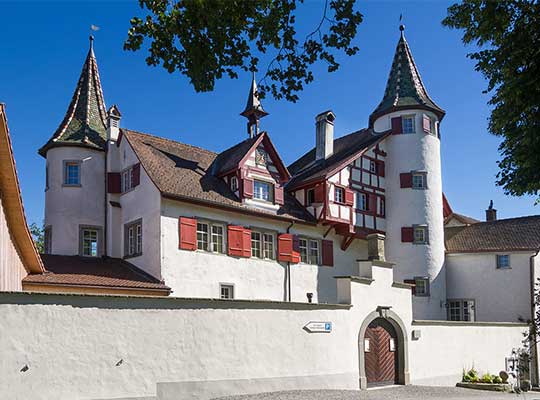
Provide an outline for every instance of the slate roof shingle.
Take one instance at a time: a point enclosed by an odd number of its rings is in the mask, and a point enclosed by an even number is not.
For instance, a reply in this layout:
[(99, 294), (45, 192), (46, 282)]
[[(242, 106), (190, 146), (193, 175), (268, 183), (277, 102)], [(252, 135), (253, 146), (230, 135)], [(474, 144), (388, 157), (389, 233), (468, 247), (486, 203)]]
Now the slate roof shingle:
[(94, 258), (86, 257), (42, 254), (41, 256), (47, 272), (40, 274), (30, 274), (23, 279), (24, 284), (44, 284), (66, 286), (85, 286), (109, 288), (142, 289), (149, 289), (170, 292), (170, 288), (152, 276), (124, 260), (116, 258)]
[(535, 251), (540, 249), (540, 215), (535, 216), (530, 216), (475, 223), (468, 226), (453, 227), (445, 228), (445, 240), (447, 252), (452, 253), (484, 252), (497, 251)]

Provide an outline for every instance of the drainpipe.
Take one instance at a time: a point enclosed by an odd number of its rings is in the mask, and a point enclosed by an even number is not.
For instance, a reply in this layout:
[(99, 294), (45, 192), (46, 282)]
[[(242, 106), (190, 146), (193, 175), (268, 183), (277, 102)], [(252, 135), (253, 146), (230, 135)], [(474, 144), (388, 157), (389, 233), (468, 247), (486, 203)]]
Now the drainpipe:
[[(535, 284), (536, 280), (534, 264), (534, 260), (536, 256), (540, 253), (540, 249), (536, 253), (530, 256), (530, 283), (531, 305), (531, 318), (533, 326), (535, 326), (535, 319), (536, 315), (535, 304)], [(532, 378), (531, 380), (535, 387), (539, 385), (538, 357), (537, 340), (537, 334), (535, 327), (532, 334), (532, 357), (534, 361)]]
[(108, 173), (107, 175), (108, 169), (108, 153), (110, 143), (108, 139), (107, 141), (107, 146), (105, 150), (105, 158), (104, 160), (105, 164), (104, 195), (104, 218), (103, 241), (103, 252), (102, 256), (107, 257), (108, 255), (107, 247), (108, 247), (107, 237), (108, 237), (107, 233), (108, 227), (108, 209), (107, 202), (108, 190), (107, 183)]
[[(287, 262), (286, 272), (287, 278), (287, 289), (288, 293), (287, 294), (287, 298), (288, 302), (291, 302), (291, 273), (290, 262)], [(291, 221), (290, 225), (286, 228), (286, 233), (290, 233), (290, 230), (294, 224), (294, 221)], [(293, 244), (294, 246), (294, 242), (293, 240)]]

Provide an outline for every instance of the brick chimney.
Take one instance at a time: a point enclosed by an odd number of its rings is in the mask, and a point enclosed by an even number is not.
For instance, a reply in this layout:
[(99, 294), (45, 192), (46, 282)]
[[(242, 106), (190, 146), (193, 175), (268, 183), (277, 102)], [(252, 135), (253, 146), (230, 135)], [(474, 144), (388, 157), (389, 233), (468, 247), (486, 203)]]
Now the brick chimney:
[(488, 209), (484, 212), (486, 212), (486, 221), (496, 221), (497, 219), (497, 210), (493, 208), (493, 200), (491, 200)]
[(333, 154), (334, 130), (334, 126), (335, 116), (331, 110), (320, 113), (316, 117), (316, 160), (326, 159)]

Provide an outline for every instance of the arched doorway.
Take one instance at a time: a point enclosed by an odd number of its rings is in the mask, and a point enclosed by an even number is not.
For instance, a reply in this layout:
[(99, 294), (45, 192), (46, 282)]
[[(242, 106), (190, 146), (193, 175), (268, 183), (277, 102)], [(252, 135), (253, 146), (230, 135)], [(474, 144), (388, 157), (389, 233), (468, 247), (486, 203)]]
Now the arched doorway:
[(400, 384), (405, 385), (409, 384), (408, 357), (408, 344), (406, 327), (400, 317), (388, 307), (378, 307), (376, 311), (369, 314), (364, 320), (360, 328), (358, 339), (359, 371), (359, 383), (360, 389), (367, 389), (368, 387), (387, 384)]
[(389, 322), (383, 318), (377, 318), (369, 324), (364, 337), (364, 346), (365, 364), (367, 383), (367, 387), (379, 386), (399, 383), (398, 376), (399, 367), (398, 352), (399, 342), (395, 328)]

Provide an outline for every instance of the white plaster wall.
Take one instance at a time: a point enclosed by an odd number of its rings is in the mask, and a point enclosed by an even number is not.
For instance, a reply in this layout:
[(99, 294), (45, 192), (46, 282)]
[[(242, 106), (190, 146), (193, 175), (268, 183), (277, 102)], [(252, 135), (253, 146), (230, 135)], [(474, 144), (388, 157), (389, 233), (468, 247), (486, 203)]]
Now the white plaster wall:
[[(412, 111), (408, 110), (388, 114), (376, 120), (374, 126), (377, 133), (390, 129), (392, 117), (415, 114), (416, 133), (410, 134), (391, 135), (385, 141), (387, 154), (386, 161), (386, 254), (389, 261), (400, 263), (396, 273), (396, 280), (401, 281), (419, 276), (426, 276), (430, 278), (430, 297), (416, 296), (413, 301), (414, 314), (417, 319), (446, 319), (446, 311), (443, 304), (446, 299), (446, 282), (444, 268), (444, 231), (442, 207), (442, 191), (440, 149), (440, 140), (434, 136), (424, 133), (422, 129), (422, 115), (426, 113), (435, 119), (435, 114), (424, 111)], [(401, 242), (401, 227), (410, 227), (416, 224), (427, 224), (429, 228), (429, 245), (418, 245)], [(427, 171), (427, 190), (400, 189), (400, 173), (409, 172), (413, 170)]]
[[(90, 225), (104, 227), (105, 223), (105, 152), (72, 146), (70, 147), (55, 147), (47, 151), (47, 163), (49, 171), (49, 187), (45, 194), (45, 217), (44, 221), (46, 226), (52, 226), (52, 254), (71, 255), (79, 255), (79, 225)], [(63, 160), (81, 160), (81, 187), (71, 187), (63, 186)]]
[(510, 269), (496, 269), (496, 253), (479, 253), (475, 254), (448, 254), (446, 262), (447, 286), (447, 298), (452, 299), (475, 299), (476, 321), (500, 321), (517, 322), (521, 318), (527, 319), (531, 318), (530, 269), (530, 258), (533, 253), (510, 253)]
[(0, 291), (18, 291), (22, 289), (22, 279), (28, 275), (13, 238), (7, 221), (2, 197), (2, 193), (0, 193)]
[[(163, 199), (162, 204), (161, 231), (162, 240), (161, 261), (163, 278), (166, 284), (173, 289), (172, 296), (193, 297), (219, 297), (219, 283), (235, 284), (235, 298), (252, 299), (284, 300), (286, 292), (286, 264), (272, 260), (248, 259), (231, 257), (225, 254), (217, 254), (200, 251), (179, 250), (178, 217), (183, 216), (219, 221), (233, 225), (272, 230), (284, 234), (289, 223), (219, 210)], [(306, 292), (314, 293), (313, 302), (334, 302), (336, 297), (335, 283), (333, 277), (337, 275), (350, 275), (358, 258), (367, 258), (367, 242), (357, 240), (344, 252), (340, 247), (342, 238), (330, 233), (325, 239), (334, 241), (334, 267), (319, 266), (304, 264), (291, 264), (291, 297), (293, 301), (307, 302)], [(328, 228), (296, 224), (291, 227), (290, 232), (312, 238), (321, 239)], [(277, 253), (277, 235), (275, 249)]]

